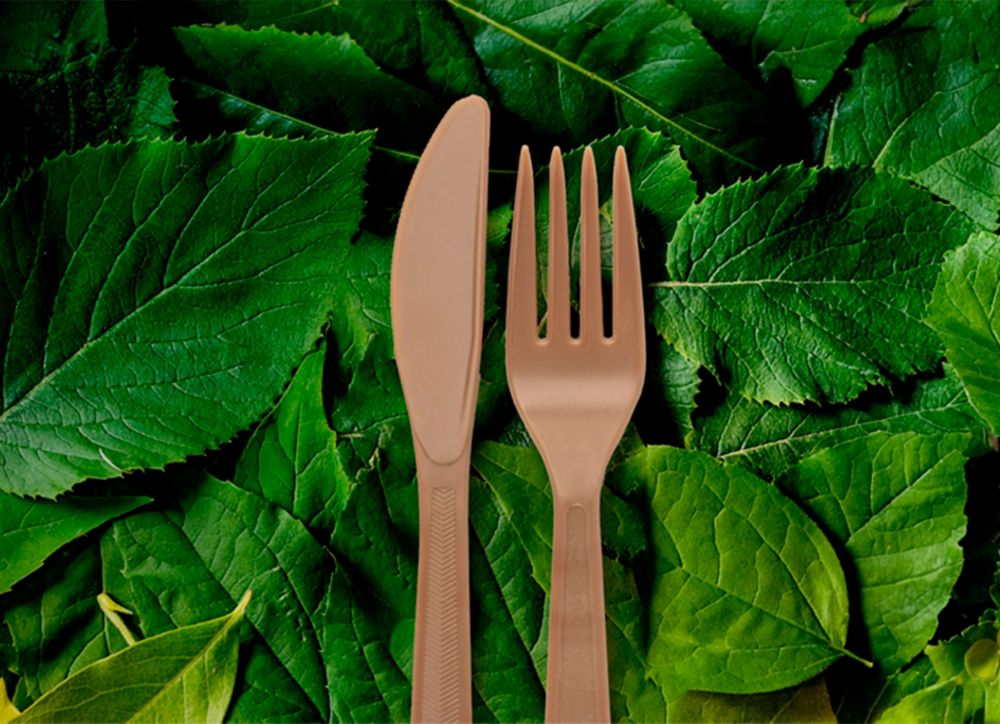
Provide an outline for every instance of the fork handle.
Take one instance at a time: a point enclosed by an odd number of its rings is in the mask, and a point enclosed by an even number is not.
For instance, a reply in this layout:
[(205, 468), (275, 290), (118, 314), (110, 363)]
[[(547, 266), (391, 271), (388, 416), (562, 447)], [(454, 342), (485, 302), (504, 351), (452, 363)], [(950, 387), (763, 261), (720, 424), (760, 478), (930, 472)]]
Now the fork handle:
[(468, 516), (468, 495), (470, 452), (468, 448), (459, 460), (447, 465), (440, 464), (427, 457), (418, 444), (416, 448), (420, 522), (411, 715), (412, 722), (472, 722), (470, 621), (469, 612)]
[(577, 500), (560, 500), (558, 495), (554, 502), (553, 544), (547, 675), (546, 722), (610, 722), (609, 690), (606, 643), (599, 496), (600, 491)]

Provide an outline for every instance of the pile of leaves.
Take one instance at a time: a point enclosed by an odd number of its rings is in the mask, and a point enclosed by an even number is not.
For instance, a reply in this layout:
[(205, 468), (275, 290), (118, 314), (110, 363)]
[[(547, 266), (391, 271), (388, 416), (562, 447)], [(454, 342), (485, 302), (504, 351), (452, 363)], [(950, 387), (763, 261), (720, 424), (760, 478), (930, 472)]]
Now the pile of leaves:
[(633, 721), (978, 721), (998, 718), (998, 462), (988, 443), (1000, 427), (1000, 47), (997, 3), (876, 0), (533, 0), (200, 2), (184, 3), (5, 3), (0, 10), (0, 185), (0, 722), (22, 711), (24, 720), (403, 720), (408, 719), (418, 530), (412, 443), (392, 354), (387, 294), (394, 228), (414, 162), (448, 104), (475, 92), (493, 109), (485, 337), (470, 498), (474, 705), (477, 721), (543, 718), (551, 522), (548, 477), (506, 394), (502, 300), (517, 148), (527, 142), (540, 162), (554, 144), (566, 148), (572, 200), (583, 145), (593, 144), (603, 185), (602, 229), (610, 233), (610, 161), (620, 144), (630, 157), (648, 297), (648, 378), (638, 410), (607, 475), (602, 514), (613, 717)]

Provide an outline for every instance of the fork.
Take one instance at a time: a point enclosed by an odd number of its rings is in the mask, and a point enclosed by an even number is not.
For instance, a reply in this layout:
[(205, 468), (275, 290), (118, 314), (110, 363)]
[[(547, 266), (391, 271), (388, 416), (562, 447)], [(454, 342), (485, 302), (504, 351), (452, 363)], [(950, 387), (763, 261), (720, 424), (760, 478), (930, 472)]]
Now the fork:
[(635, 219), (625, 151), (619, 146), (614, 161), (612, 319), (610, 338), (604, 334), (597, 176), (593, 152), (587, 146), (582, 160), (579, 308), (579, 336), (571, 336), (569, 252), (566, 213), (566, 186), (561, 151), (553, 148), (550, 165), (548, 287), (545, 337), (540, 337), (537, 307), (533, 166), (526, 146), (520, 154), (510, 257), (506, 327), (507, 378), (516, 407), (546, 465), (553, 493), (553, 529), (546, 710), (546, 721), (606, 721), (610, 719), (599, 502), (606, 468), (638, 401), (645, 374), (644, 315)]

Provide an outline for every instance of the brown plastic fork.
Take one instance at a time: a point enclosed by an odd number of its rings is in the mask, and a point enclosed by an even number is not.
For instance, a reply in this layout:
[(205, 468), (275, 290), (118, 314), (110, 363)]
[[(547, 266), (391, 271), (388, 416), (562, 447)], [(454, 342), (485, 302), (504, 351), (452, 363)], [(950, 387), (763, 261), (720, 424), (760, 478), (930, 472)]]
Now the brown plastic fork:
[(613, 268), (611, 337), (604, 335), (597, 177), (593, 153), (588, 146), (583, 155), (581, 186), (579, 336), (571, 337), (569, 260), (564, 171), (560, 149), (553, 149), (550, 168), (548, 295), (545, 338), (540, 338), (537, 305), (533, 171), (528, 148), (524, 147), (520, 158), (512, 235), (506, 326), (507, 377), (515, 404), (546, 465), (553, 492), (553, 534), (547, 682), (546, 721), (602, 722), (610, 720), (599, 506), (605, 470), (638, 401), (645, 373), (644, 315), (635, 219), (625, 152), (620, 146), (615, 155), (613, 199)]

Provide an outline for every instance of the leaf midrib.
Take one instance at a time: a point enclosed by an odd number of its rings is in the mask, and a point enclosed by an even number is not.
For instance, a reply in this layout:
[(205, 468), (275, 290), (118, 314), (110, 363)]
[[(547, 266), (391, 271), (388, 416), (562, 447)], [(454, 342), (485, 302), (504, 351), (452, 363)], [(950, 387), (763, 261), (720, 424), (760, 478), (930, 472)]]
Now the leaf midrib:
[(605, 87), (614, 94), (631, 102), (678, 132), (710, 149), (721, 156), (737, 163), (753, 171), (761, 171), (758, 166), (704, 138), (658, 110), (621, 85), (594, 72), (572, 61), (506, 25), (456, 0), (446, 0), (451, 6), (487, 24), (559, 64)]

